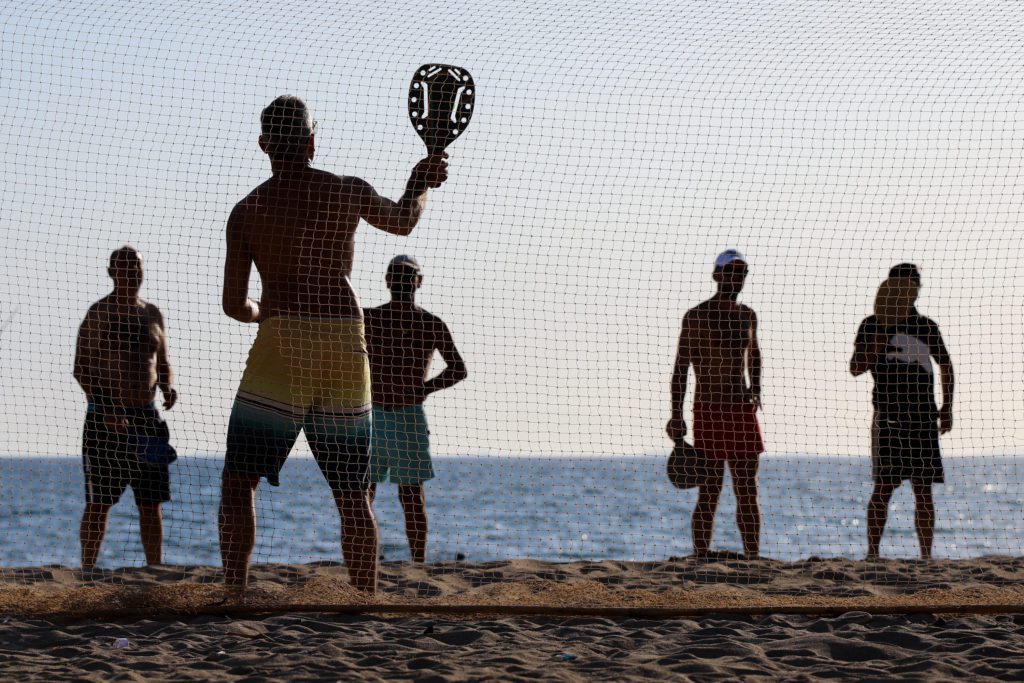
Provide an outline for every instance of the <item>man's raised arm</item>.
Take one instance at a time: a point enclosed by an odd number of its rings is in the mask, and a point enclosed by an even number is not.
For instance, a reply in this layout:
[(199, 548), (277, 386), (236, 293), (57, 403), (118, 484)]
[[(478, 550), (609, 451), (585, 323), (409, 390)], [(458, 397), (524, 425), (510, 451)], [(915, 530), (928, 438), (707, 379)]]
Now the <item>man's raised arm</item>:
[(243, 230), (243, 210), (237, 205), (229, 217), (227, 227), (227, 255), (225, 265), (222, 304), (224, 312), (230, 317), (244, 323), (259, 321), (259, 305), (247, 296), (253, 260)]
[(417, 224), (425, 206), (427, 189), (437, 188), (447, 180), (447, 154), (441, 153), (425, 158), (416, 164), (407, 183), (406, 190), (399, 202), (394, 202), (379, 195), (369, 183), (357, 178), (348, 178), (352, 185), (351, 194), (352, 202), (357, 206), (360, 217), (374, 227), (394, 235), (404, 236), (410, 234)]

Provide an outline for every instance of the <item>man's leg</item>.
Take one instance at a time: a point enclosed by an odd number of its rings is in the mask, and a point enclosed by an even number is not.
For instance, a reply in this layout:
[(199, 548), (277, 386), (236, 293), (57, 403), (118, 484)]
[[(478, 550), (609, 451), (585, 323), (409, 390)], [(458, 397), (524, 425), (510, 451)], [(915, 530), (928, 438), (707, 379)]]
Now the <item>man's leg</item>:
[(139, 512), (140, 535), (146, 559), (148, 565), (156, 565), (162, 563), (162, 551), (163, 529), (161, 504), (171, 500), (169, 467), (165, 465), (145, 465), (133, 473), (131, 484), (136, 505)]
[(424, 563), (425, 559), (428, 531), (428, 524), (426, 511), (424, 485), (421, 483), (413, 485), (402, 485), (398, 487), (400, 500), (404, 513), (407, 537), (410, 547), (412, 560), (416, 563)]
[(220, 545), (225, 584), (234, 588), (244, 588), (247, 583), (250, 557), (255, 544), (255, 499), (254, 495), (259, 483), (259, 476), (226, 471), (222, 472), (222, 495), (219, 512), (219, 523)]
[(935, 512), (933, 498), (932, 483), (913, 481), (912, 485), (915, 498), (915, 523), (922, 559), (931, 559), (935, 521)]
[(341, 518), (341, 541), (343, 557), (349, 572), (351, 582), (355, 588), (370, 593), (376, 592), (377, 584), (379, 541), (377, 523), (371, 506), (369, 490), (359, 492), (340, 492), (333, 495)]
[(140, 531), (141, 539), (146, 559), (147, 565), (157, 565), (162, 563), (162, 542), (163, 534), (161, 505), (157, 504), (138, 504)]
[(80, 528), (81, 552), (81, 562), (83, 570), (89, 570), (95, 566), (107, 526), (107, 522), (111, 505), (87, 502), (84, 510)]
[(696, 557), (703, 558), (707, 556), (710, 543), (713, 534), (714, 520), (715, 515), (723, 484), (724, 470), (724, 465), (722, 461), (708, 460), (709, 473), (706, 483), (699, 488), (698, 499), (692, 517), (691, 524), (694, 553)]
[(867, 533), (868, 547), (866, 560), (875, 560), (879, 559), (879, 551), (880, 543), (887, 520), (887, 514), (889, 503), (897, 485), (880, 483), (876, 482), (870, 499), (867, 514)]
[(759, 463), (758, 458), (730, 461), (729, 465), (732, 478), (733, 487), (737, 503), (737, 523), (742, 539), (745, 557), (749, 559), (756, 559), (759, 554), (759, 547), (761, 520), (758, 496), (758, 483), (757, 479)]

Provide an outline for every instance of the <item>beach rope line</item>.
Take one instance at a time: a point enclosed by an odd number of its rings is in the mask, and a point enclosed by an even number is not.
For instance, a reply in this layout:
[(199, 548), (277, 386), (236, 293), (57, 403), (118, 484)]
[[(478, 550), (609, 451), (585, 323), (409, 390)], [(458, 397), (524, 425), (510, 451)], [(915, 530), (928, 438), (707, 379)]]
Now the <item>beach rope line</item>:
[(150, 608), (125, 608), (95, 611), (85, 614), (65, 614), (64, 618), (97, 621), (215, 616), (235, 618), (253, 617), (284, 612), (294, 613), (375, 616), (387, 617), (421, 615), (474, 618), (493, 617), (546, 617), (555, 618), (588, 617), (612, 619), (681, 619), (719, 616), (748, 617), (771, 615), (799, 615), (837, 618), (852, 614), (870, 616), (932, 614), (1007, 615), (1021, 614), (1021, 602), (1003, 604), (973, 604), (871, 605), (852, 608), (844, 606), (783, 604), (767, 606), (672, 608), (499, 605), (409, 605), (405, 604), (379, 605), (302, 604), (298, 605), (226, 605), (184, 610), (154, 607)]
[[(911, 600), (922, 591), (1001, 589), (1024, 579), (1024, 432), (1021, 247), (1021, 5), (913, 0), (822, 8), (820, 3), (610, 3), (592, 0), (525, 9), (510, 0), (435, 6), (399, 0), (386, 12), (357, 0), (342, 13), (323, 0), (296, 9), (267, 0), (242, 9), (214, 0), (198, 12), (123, 3), (47, 6), (32, 0), (4, 10), (0, 28), (0, 142), (6, 151), (0, 212), (0, 613), (29, 608), (74, 613), (76, 591), (114, 585), (108, 617), (140, 586), (244, 583), (298, 590), (314, 576), (327, 593), (275, 603), (282, 609), (375, 611), (342, 587), (377, 585), (382, 601), (431, 601), (425, 610), (530, 612), (544, 590), (566, 590), (582, 614), (614, 613), (634, 590), (734, 590), (751, 610), (819, 609), (800, 600), (821, 592), (836, 613), (861, 596), (881, 601), (852, 609), (1011, 610), (1016, 594)], [(680, 593), (673, 602), (636, 607), (684, 616), (704, 609)], [(608, 604), (584, 601), (581, 585)]]

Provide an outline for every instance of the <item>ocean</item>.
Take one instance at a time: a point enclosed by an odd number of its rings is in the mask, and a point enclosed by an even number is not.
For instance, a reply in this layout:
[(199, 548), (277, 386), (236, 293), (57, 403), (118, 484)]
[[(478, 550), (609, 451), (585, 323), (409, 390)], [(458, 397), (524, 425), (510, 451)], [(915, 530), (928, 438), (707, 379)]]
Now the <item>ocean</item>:
[[(654, 561), (691, 553), (689, 521), (697, 491), (675, 491), (664, 476), (665, 457), (480, 457), (436, 457), (436, 479), (426, 484), (430, 527), (428, 561), (484, 561), (529, 558), (551, 561), (604, 560)], [(865, 553), (865, 509), (871, 489), (868, 458), (774, 455), (761, 459), (762, 554), (782, 560), (840, 556), (859, 558)], [(0, 567), (79, 565), (78, 527), (84, 498), (80, 460), (76, 457), (4, 458), (0, 458)], [(1024, 554), (1024, 458), (983, 456), (945, 459), (947, 483), (935, 486), (937, 515), (935, 557), (950, 558)], [(261, 483), (257, 501), (258, 533), (254, 562), (304, 563), (340, 559), (338, 518), (325, 482), (313, 460), (294, 456), (286, 465), (279, 489)], [(221, 460), (210, 457), (182, 457), (172, 467), (172, 501), (165, 505), (164, 562), (170, 564), (219, 564), (216, 524)], [(144, 564), (137, 529), (137, 515), (129, 492), (113, 510), (99, 563), (106, 568)], [(881, 552), (890, 557), (916, 557), (917, 545), (913, 529), (913, 498), (906, 484), (894, 496)], [(376, 503), (384, 560), (409, 559), (396, 486), (380, 485)], [(720, 505), (713, 543), (714, 549), (740, 551), (734, 500), (727, 483)]]

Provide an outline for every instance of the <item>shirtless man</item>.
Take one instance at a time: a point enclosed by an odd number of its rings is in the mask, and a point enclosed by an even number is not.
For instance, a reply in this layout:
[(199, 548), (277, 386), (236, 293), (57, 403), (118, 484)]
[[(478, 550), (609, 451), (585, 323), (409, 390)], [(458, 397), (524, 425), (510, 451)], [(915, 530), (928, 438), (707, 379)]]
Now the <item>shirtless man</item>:
[(135, 249), (125, 246), (112, 252), (107, 271), (114, 284), (113, 291), (90, 307), (79, 329), (73, 374), (88, 399), (83, 438), (83, 464), (85, 479), (86, 501), (80, 529), (82, 569), (87, 571), (95, 566), (105, 533), (110, 509), (116, 504), (127, 487), (132, 488), (139, 513), (141, 538), (147, 564), (160, 564), (162, 557), (162, 518), (160, 504), (170, 500), (169, 468), (167, 463), (149, 463), (137, 453), (138, 434), (148, 434), (155, 428), (167, 430), (154, 405), (157, 387), (162, 391), (165, 409), (170, 409), (177, 402), (163, 316), (158, 307), (138, 297), (144, 274), (142, 258)]
[(728, 464), (737, 501), (737, 521), (747, 559), (757, 558), (759, 553), (760, 515), (757, 486), (759, 456), (764, 449), (756, 413), (761, 401), (761, 356), (756, 334), (757, 319), (753, 309), (736, 302), (748, 272), (748, 266), (742, 254), (730, 248), (716, 258), (713, 277), (718, 286), (717, 294), (687, 312), (684, 316), (671, 388), (672, 409), (666, 432), (676, 442), (688, 433), (682, 411), (689, 367), (693, 365), (696, 381), (694, 408), (694, 446), (709, 460), (708, 482), (701, 487), (692, 519), (693, 546), (696, 557), (706, 557), (713, 531), (714, 518), (724, 480), (724, 465)]
[[(273, 175), (236, 205), (228, 220), (223, 306), (225, 313), (241, 323), (260, 323), (230, 418), (220, 506), (220, 543), (226, 585), (237, 590), (245, 589), (255, 536), (254, 494), (261, 477), (278, 486), (279, 472), (302, 429), (332, 492), (341, 520), (342, 550), (353, 586), (367, 592), (376, 591), (378, 536), (369, 496), (370, 380), (361, 308), (349, 278), (353, 266), (356, 229), (360, 219), (390, 234), (409, 235), (423, 212), (427, 190), (441, 185), (448, 177), (444, 154), (426, 158), (414, 166), (402, 198), (397, 203), (383, 198), (365, 181), (312, 168), (315, 125), (303, 100), (283, 95), (262, 110), (260, 148), (269, 156)], [(262, 278), (262, 298), (258, 303), (247, 296), (252, 265)]]
[[(419, 264), (413, 257), (401, 255), (390, 261), (385, 278), (392, 297), (391, 302), (365, 311), (367, 345), (371, 367), (373, 400), (372, 473), (371, 501), (377, 484), (389, 480), (397, 485), (413, 562), (425, 562), (427, 535), (427, 520), (423, 482), (434, 477), (429, 448), (429, 431), (423, 404), (429, 394), (451, 387), (467, 377), (465, 364), (455, 345), (450, 330), (443, 321), (415, 304), (415, 293), (424, 281)], [(427, 379), (435, 352), (439, 353), (446, 364), (446, 369), (432, 379)]]

